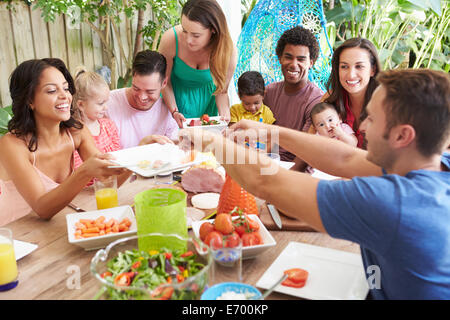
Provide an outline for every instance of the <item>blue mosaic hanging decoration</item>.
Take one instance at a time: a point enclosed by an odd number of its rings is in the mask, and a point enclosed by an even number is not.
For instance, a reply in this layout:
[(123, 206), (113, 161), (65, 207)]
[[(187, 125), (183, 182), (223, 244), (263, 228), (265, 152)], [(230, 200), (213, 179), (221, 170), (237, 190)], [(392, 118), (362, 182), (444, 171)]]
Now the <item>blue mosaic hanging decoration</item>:
[(309, 72), (309, 80), (317, 84), (323, 91), (330, 75), (331, 67), (332, 48), (330, 44), (326, 30), (326, 21), (321, 0), (259, 0), (247, 19), (239, 37), (237, 45), (238, 53), (238, 61), (234, 76), (234, 81), (237, 88), (237, 79), (243, 72), (251, 70), (258, 71), (263, 75), (266, 85), (283, 80), (280, 63), (275, 51), (278, 40), (284, 31), (299, 25), (312, 31), (318, 41), (320, 49), (319, 56), (313, 67)]

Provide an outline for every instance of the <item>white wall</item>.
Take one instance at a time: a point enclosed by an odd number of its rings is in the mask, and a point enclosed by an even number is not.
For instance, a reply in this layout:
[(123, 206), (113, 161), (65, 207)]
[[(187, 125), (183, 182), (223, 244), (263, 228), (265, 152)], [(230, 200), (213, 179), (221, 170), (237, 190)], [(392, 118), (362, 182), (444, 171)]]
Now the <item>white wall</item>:
[[(242, 19), (241, 10), (241, 0), (216, 0), (219, 4), (224, 12), (227, 22), (231, 37), (236, 46), (241, 30), (241, 23)], [(234, 77), (230, 83), (229, 87), (228, 94), (230, 98), (230, 103), (231, 105), (241, 102), (237, 94), (237, 91), (234, 85)]]

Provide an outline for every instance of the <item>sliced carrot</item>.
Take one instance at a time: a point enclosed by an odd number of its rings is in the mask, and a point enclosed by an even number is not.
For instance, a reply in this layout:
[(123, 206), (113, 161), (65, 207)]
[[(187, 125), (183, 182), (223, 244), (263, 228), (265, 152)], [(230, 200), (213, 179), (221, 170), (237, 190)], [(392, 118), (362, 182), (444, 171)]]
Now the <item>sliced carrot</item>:
[(75, 237), (75, 239), (83, 239), (83, 236), (81, 235), (76, 234)]
[(91, 228), (95, 227), (95, 223), (92, 221), (93, 222), (88, 222), (85, 224), (87, 228)]
[(103, 223), (105, 219), (105, 217), (103, 216), (99, 216), (101, 217), (98, 217), (95, 221), (96, 224), (101, 223)]
[(100, 230), (104, 230), (106, 226), (104, 223), (96, 223), (96, 228), (97, 226)]
[(89, 224), (93, 222), (93, 220), (89, 219), (80, 219), (80, 220), (79, 222), (86, 225), (87, 224)]
[(106, 227), (107, 228), (111, 228), (114, 224), (114, 219), (111, 219), (105, 223)]
[(75, 235), (81, 235), (82, 233), (81, 229), (77, 229), (75, 232)]
[(119, 232), (119, 227), (116, 223), (112, 228), (111, 231), (115, 233)]
[(97, 233), (101, 230), (97, 227), (93, 227), (91, 228), (87, 228), (83, 230), (82, 231), (83, 234), (90, 233)]
[(119, 232), (122, 232), (128, 230), (128, 226), (124, 224), (119, 224), (118, 229), (119, 227)]
[(84, 238), (96, 237), (100, 235), (99, 233), (85, 233), (81, 236)]
[(106, 228), (105, 231), (106, 234), (111, 233), (111, 228)]
[(85, 225), (79, 222), (76, 222), (75, 225), (76, 228), (79, 229), (85, 229), (86, 227)]
[(132, 223), (131, 222), (126, 216), (123, 220), (122, 218), (121, 224), (124, 224), (128, 227), (130, 227)]
[(105, 235), (105, 230), (100, 230), (99, 235)]

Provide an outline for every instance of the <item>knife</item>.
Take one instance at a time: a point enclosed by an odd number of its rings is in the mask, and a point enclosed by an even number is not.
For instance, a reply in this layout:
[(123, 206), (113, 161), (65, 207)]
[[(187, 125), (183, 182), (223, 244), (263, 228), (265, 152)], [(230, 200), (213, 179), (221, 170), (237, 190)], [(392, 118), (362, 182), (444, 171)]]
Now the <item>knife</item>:
[(80, 208), (74, 204), (73, 203), (69, 203), (67, 206), (72, 209), (78, 212), (87, 212), (84, 209)]
[(272, 204), (268, 204), (267, 202), (267, 207), (275, 223), (279, 229), (282, 229), (282, 224), (280, 216), (278, 211)]

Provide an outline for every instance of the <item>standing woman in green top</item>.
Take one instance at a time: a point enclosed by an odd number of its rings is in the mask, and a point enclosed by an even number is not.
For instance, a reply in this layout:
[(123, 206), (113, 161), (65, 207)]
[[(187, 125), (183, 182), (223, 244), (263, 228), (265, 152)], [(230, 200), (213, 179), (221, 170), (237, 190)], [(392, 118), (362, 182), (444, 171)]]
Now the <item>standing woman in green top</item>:
[(182, 9), (181, 24), (166, 31), (161, 38), (159, 52), (165, 56), (167, 61), (167, 69), (168, 85), (162, 90), (163, 100), (181, 129), (186, 118), (195, 118), (207, 114), (211, 116), (219, 115), (228, 122), (230, 118), (230, 105), (227, 91), (237, 63), (237, 51), (230, 36), (225, 16), (216, 0), (188, 0)]

